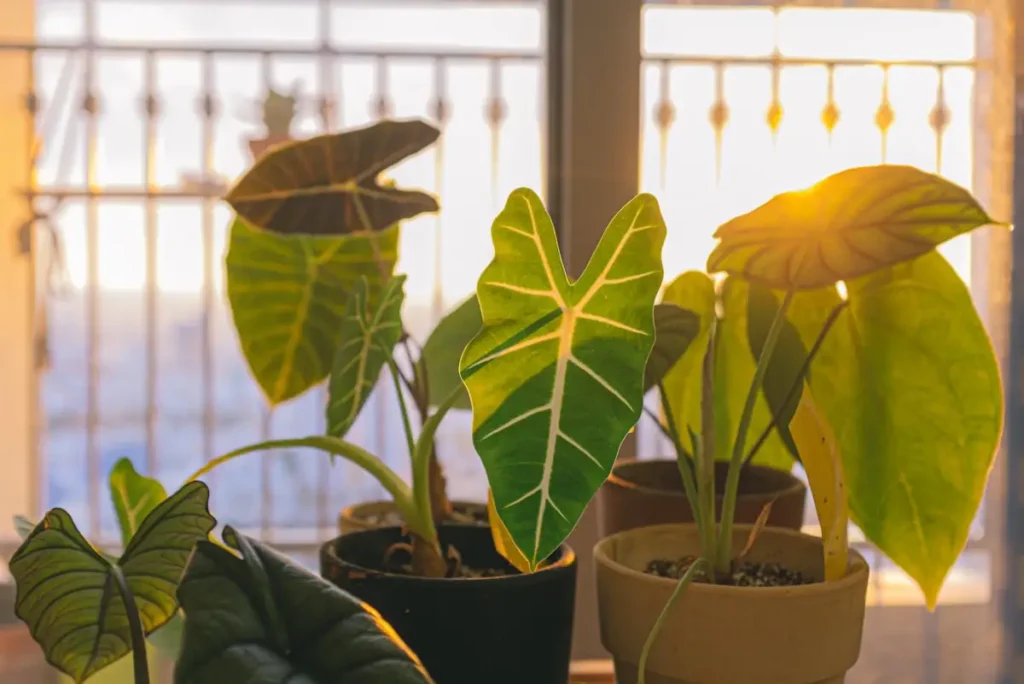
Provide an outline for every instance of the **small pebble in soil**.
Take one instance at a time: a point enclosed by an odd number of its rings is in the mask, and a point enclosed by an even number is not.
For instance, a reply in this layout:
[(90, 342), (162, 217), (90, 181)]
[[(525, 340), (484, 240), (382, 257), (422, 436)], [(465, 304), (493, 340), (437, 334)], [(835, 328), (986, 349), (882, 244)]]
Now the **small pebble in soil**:
[[(800, 572), (789, 569), (777, 563), (742, 562), (732, 575), (733, 586), (752, 587), (771, 587), (794, 586), (814, 583), (813, 579), (804, 577)], [(658, 559), (650, 561), (644, 571), (648, 574), (673, 579), (681, 579), (696, 557), (689, 556), (678, 559)], [(694, 581), (707, 583), (708, 579), (706, 572), (702, 569), (695, 572)]]

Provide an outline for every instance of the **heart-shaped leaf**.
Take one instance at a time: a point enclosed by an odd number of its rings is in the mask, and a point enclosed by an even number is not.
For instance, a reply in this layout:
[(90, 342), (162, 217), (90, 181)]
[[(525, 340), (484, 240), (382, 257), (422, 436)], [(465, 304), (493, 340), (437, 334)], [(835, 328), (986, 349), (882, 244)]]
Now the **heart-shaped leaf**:
[[(1000, 439), (1003, 411), (999, 367), (983, 324), (975, 310), (969, 290), (947, 261), (935, 251), (910, 262), (848, 283), (849, 304), (826, 337), (812, 364), (810, 391), (834, 430), (846, 473), (851, 516), (866, 536), (920, 585), (929, 606), (934, 606), (946, 575), (964, 548)], [(825, 319), (841, 299), (833, 289), (798, 294), (788, 314), (807, 345), (818, 334)]]
[(379, 233), (333, 238), (282, 236), (254, 228), (242, 220), (236, 220), (232, 226), (226, 260), (227, 293), (242, 351), (255, 378), (272, 406), (297, 396), (323, 381), (329, 373), (341, 336), (341, 323), (349, 293), (361, 276), (368, 280), (370, 305), (374, 306), (385, 277), (390, 279), (397, 257), (398, 228)]
[[(462, 385), (462, 380), (459, 374), (459, 364), (463, 351), (470, 341), (482, 328), (482, 319), (478, 301), (475, 292), (442, 319), (431, 333), (423, 347), (421, 363), (426, 372), (431, 407), (436, 407)], [(470, 409), (469, 394), (463, 393), (452, 407), (459, 409)]]
[(829, 177), (809, 189), (780, 194), (752, 211), (727, 222), (714, 233), (720, 241), (708, 259), (708, 271), (737, 274), (772, 288), (787, 290), (815, 289), (864, 275), (921, 256), (953, 237), (993, 222), (968, 191), (936, 175), (912, 167), (888, 165), (847, 169)]
[(51, 509), (11, 558), (10, 569), (17, 585), (16, 616), (28, 625), (33, 638), (41, 645), (48, 662), (80, 683), (131, 651), (129, 625), (125, 607), (113, 582), (114, 564), (121, 570), (136, 601), (144, 632), (149, 634), (167, 622), (178, 611), (174, 592), (195, 543), (205, 538), (217, 523), (208, 511), (209, 489), (201, 482), (190, 483), (159, 505), (145, 518), (117, 563), (113, 564), (95, 550), (79, 532), (69, 514), (61, 509)]
[(496, 255), (480, 276), (477, 289), (484, 326), (464, 351), (459, 370), (473, 402), (473, 441), (486, 469), (498, 514), (534, 569), (562, 543), (613, 466), (621, 443), (640, 417), (644, 391), (644, 372), (654, 341), (653, 305), (662, 281), (661, 251), (666, 231), (656, 198), (650, 195), (638, 195), (612, 219), (580, 279), (571, 283), (564, 270), (553, 224), (538, 196), (528, 189), (514, 190), (491, 228)]
[(378, 183), (382, 172), (437, 141), (439, 130), (422, 120), (384, 120), (366, 127), (320, 136), (274, 148), (260, 158), (229, 192), (225, 198), (238, 215), (257, 227), (275, 233), (287, 235), (341, 235), (380, 231), (425, 212), (437, 212), (437, 200), (424, 192), (403, 190)]
[(682, 357), (701, 332), (701, 319), (698, 314), (669, 303), (662, 302), (654, 307), (655, 343), (645, 369), (645, 392), (656, 386)]
[(713, 280), (705, 274), (697, 271), (689, 271), (680, 275), (667, 286), (662, 297), (662, 302), (693, 312), (698, 317), (699, 327), (697, 336), (665, 376), (664, 385), (668, 402), (673, 411), (676, 425), (681, 434), (686, 434), (688, 428), (699, 434), (701, 423), (700, 403), (701, 399), (701, 379), (702, 368), (711, 333), (711, 324), (716, 314), (716, 299)]
[(207, 540), (198, 544), (177, 592), (186, 615), (183, 648), (175, 669), (176, 684), (354, 684), (430, 684), (431, 680), (418, 660), (376, 611), (253, 539), (225, 530), (224, 541), (241, 551), (241, 558)]
[(122, 458), (113, 467), (109, 476), (111, 498), (120, 524), (123, 546), (127, 545), (143, 521), (167, 496), (165, 489), (159, 481), (141, 475), (135, 471), (132, 461), (127, 458)]
[(368, 301), (369, 287), (365, 278), (360, 278), (349, 296), (341, 326), (341, 342), (338, 346), (329, 380), (329, 397), (327, 411), (327, 429), (329, 434), (338, 437), (345, 436), (372, 392), (382, 369), (402, 335), (402, 311), (405, 275), (397, 275), (388, 281), (376, 305), (372, 307)]

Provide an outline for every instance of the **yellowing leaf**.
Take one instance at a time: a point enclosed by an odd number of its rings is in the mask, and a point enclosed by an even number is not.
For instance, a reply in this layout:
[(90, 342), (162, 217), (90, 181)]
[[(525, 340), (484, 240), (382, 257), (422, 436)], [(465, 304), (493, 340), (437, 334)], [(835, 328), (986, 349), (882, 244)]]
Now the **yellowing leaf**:
[(809, 389), (805, 388), (790, 424), (790, 432), (795, 443), (810, 486), (821, 528), (825, 556), (824, 563), (826, 581), (838, 580), (846, 575), (848, 560), (848, 514), (846, 486), (843, 466), (835, 437), (829, 424), (814, 402)]
[(488, 516), (493, 542), (497, 551), (517, 569), (521, 572), (526, 573), (530, 572), (530, 564), (528, 560), (515, 544), (501, 519), (497, 513), (492, 492), (488, 488), (488, 499), (487, 506)]

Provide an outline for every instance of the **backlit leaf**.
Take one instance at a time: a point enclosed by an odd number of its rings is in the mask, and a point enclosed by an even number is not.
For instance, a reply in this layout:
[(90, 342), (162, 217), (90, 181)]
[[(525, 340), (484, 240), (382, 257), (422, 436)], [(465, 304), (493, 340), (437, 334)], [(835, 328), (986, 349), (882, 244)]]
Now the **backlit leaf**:
[(228, 527), (223, 540), (241, 552), (241, 558), (207, 540), (199, 543), (177, 591), (186, 616), (182, 652), (175, 669), (176, 684), (361, 684), (431, 684), (431, 680), (416, 657), (374, 609), (295, 564), (259, 541), (238, 535)]
[(122, 458), (115, 464), (109, 476), (110, 494), (120, 525), (122, 536), (122, 544), (126, 546), (143, 521), (167, 496), (165, 489), (159, 481), (136, 473), (131, 459)]
[(439, 130), (421, 120), (384, 120), (362, 128), (324, 135), (279, 146), (264, 154), (228, 193), (225, 199), (240, 216), (256, 227), (278, 234), (333, 236), (386, 230), (401, 221), (439, 208), (435, 198), (423, 192), (403, 190), (381, 184), (378, 177), (382, 172), (431, 145), (439, 136)]
[[(17, 587), (15, 614), (28, 625), (33, 638), (41, 645), (47, 661), (79, 682), (131, 652), (129, 625), (123, 601), (114, 585), (111, 562), (93, 548), (79, 532), (69, 514), (61, 509), (51, 509), (10, 560), (10, 570)], [(205, 538), (217, 523), (207, 510), (209, 491), (202, 482), (190, 483), (159, 505), (144, 519), (116, 565), (120, 567), (135, 598), (146, 635), (164, 625), (177, 612), (176, 587), (195, 543)]]
[(382, 369), (402, 334), (402, 310), (405, 276), (400, 274), (389, 279), (375, 307), (368, 303), (369, 286), (365, 278), (360, 278), (350, 294), (340, 328), (342, 341), (338, 346), (330, 376), (327, 415), (327, 432), (336, 437), (344, 437), (372, 392)]
[(708, 271), (740, 275), (769, 287), (785, 290), (812, 289), (831, 285), (919, 257), (949, 239), (993, 221), (968, 191), (938, 176), (907, 166), (888, 165), (853, 168), (836, 173), (809, 189), (780, 194), (759, 207), (720, 226), (714, 235), (721, 240), (708, 259)]
[(674, 413), (676, 427), (682, 436), (687, 434), (687, 427), (699, 435), (701, 423), (701, 374), (711, 332), (711, 324), (716, 314), (716, 299), (713, 280), (705, 274), (697, 271), (689, 271), (680, 275), (667, 286), (662, 297), (662, 303), (668, 303), (694, 313), (699, 317), (699, 330), (697, 336), (665, 377), (663, 384), (668, 402)]
[(554, 227), (539, 198), (531, 190), (514, 190), (492, 227), (495, 256), (479, 278), (477, 290), (484, 326), (465, 349), (459, 369), (473, 402), (473, 440), (486, 470), (499, 516), (533, 569), (555, 551), (576, 524), (585, 507), (608, 476), (622, 441), (641, 416), (645, 367), (654, 342), (653, 305), (662, 281), (661, 251), (666, 229), (655, 197), (640, 194), (612, 219), (580, 279), (571, 283), (562, 264)]
[[(945, 577), (963, 549), (999, 443), (1002, 424), (1002, 390), (995, 354), (966, 286), (942, 255), (933, 252), (913, 261), (848, 283), (849, 307), (839, 317), (812, 364), (810, 389), (835, 433), (846, 472), (851, 515), (864, 534), (920, 585), (929, 606), (934, 606)], [(840, 298), (833, 290), (797, 296), (789, 315), (807, 345)]]
[[(429, 389), (430, 403), (433, 408), (441, 404), (462, 382), (459, 372), (459, 363), (462, 353), (469, 342), (482, 328), (482, 320), (478, 301), (475, 292), (443, 318), (433, 330), (424, 345), (421, 360), (426, 372)], [(464, 392), (452, 407), (459, 409), (470, 409), (469, 395)]]
[(361, 276), (368, 280), (371, 306), (375, 304), (385, 276), (390, 278), (397, 258), (398, 227), (374, 234), (329, 238), (281, 236), (254, 228), (242, 220), (236, 220), (232, 226), (226, 258), (227, 293), (243, 353), (254, 376), (270, 404), (276, 405), (301, 394), (325, 379), (330, 371), (341, 336), (341, 323), (349, 293)]
[(510, 564), (521, 572), (526, 573), (531, 570), (529, 561), (515, 543), (501, 519), (496, 510), (492, 492), (488, 489), (488, 499), (487, 503), (488, 519), (495, 548)]

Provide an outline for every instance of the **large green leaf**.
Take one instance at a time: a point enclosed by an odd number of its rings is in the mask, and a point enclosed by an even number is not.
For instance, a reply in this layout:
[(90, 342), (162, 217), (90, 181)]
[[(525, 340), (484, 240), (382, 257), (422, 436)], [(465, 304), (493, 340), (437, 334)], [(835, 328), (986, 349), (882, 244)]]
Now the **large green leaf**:
[[(474, 293), (444, 317), (433, 330), (424, 345), (421, 358), (422, 366), (425, 370), (428, 385), (430, 406), (437, 407), (463, 383), (459, 373), (459, 364), (463, 351), (470, 341), (482, 328), (482, 318), (476, 294)], [(452, 407), (459, 409), (470, 409), (469, 394), (463, 393)]]
[(378, 182), (382, 172), (432, 144), (439, 136), (438, 129), (421, 120), (394, 121), (386, 120), (362, 128), (324, 135), (274, 148), (260, 158), (229, 192), (225, 198), (238, 215), (259, 228), (285, 235), (341, 235), (385, 230), (401, 221), (426, 212), (436, 212), (439, 206), (433, 197), (423, 192), (402, 190)]
[(236, 534), (228, 527), (224, 541), (240, 551), (242, 558), (209, 542), (200, 542), (177, 591), (186, 617), (183, 649), (174, 672), (177, 684), (406, 684), (430, 684), (430, 679), (415, 656), (376, 611), (256, 541)]
[(653, 303), (662, 282), (661, 248), (667, 231), (655, 197), (638, 195), (612, 219), (580, 279), (571, 283), (564, 270), (553, 225), (538, 196), (528, 189), (514, 190), (492, 227), (495, 256), (480, 277), (477, 289), (484, 325), (465, 350), (459, 369), (472, 400), (474, 443), (486, 469), (498, 513), (512, 537), (534, 568), (556, 549), (574, 527), (590, 499), (609, 474), (623, 439), (639, 418), (642, 409), (645, 367), (654, 342)]
[(276, 405), (303, 393), (327, 378), (337, 349), (348, 294), (362, 276), (368, 279), (371, 306), (376, 302), (384, 276), (391, 277), (397, 257), (398, 227), (379, 233), (336, 238), (281, 236), (254, 228), (242, 220), (236, 220), (232, 226), (226, 260), (227, 293), (243, 353), (253, 374), (271, 405)]
[(645, 369), (645, 392), (654, 387), (665, 378), (668, 373), (681, 358), (701, 332), (701, 319), (698, 314), (669, 303), (661, 302), (654, 307), (655, 335), (655, 343)]
[(389, 279), (375, 307), (368, 302), (369, 287), (365, 278), (360, 278), (349, 297), (341, 327), (341, 342), (338, 346), (329, 380), (329, 397), (327, 411), (327, 432), (333, 436), (344, 437), (372, 392), (382, 369), (402, 335), (402, 310), (405, 276), (399, 275)]
[(873, 166), (848, 169), (828, 177), (810, 189), (780, 194), (752, 211), (727, 222), (714, 233), (721, 240), (708, 259), (708, 271), (738, 274), (773, 288), (788, 290), (814, 289), (861, 276), (921, 256), (943, 242), (993, 221), (968, 191), (940, 177), (909, 166)]
[(144, 519), (168, 496), (160, 481), (141, 475), (135, 471), (132, 461), (127, 458), (122, 458), (113, 467), (109, 476), (110, 494), (118, 519), (122, 535), (122, 544), (126, 547)]
[[(1002, 399), (998, 365), (983, 325), (976, 312), (967, 287), (941, 255), (934, 252), (906, 264), (849, 283), (849, 307), (840, 316), (812, 363), (810, 386), (815, 399), (834, 428), (846, 472), (852, 518), (872, 541), (920, 585), (930, 606), (934, 606), (944, 578), (962, 550), (985, 486), (1001, 433)], [(809, 344), (840, 297), (832, 290), (796, 297), (789, 317), (800, 331), (805, 344)]]
[(153, 510), (139, 528), (119, 560), (114, 564), (94, 549), (79, 532), (69, 514), (61, 509), (51, 509), (10, 560), (10, 569), (17, 586), (15, 614), (28, 625), (33, 637), (41, 646), (49, 663), (80, 682), (127, 654), (131, 650), (128, 618), (113, 577), (116, 567), (123, 574), (138, 606), (144, 631), (147, 635), (166, 623), (178, 611), (174, 592), (195, 543), (206, 537), (217, 523), (207, 510), (209, 491), (202, 482), (188, 484)]
[(664, 378), (663, 384), (667, 401), (673, 412), (676, 426), (682, 435), (687, 435), (687, 427), (696, 434), (700, 434), (701, 420), (701, 372), (711, 333), (711, 325), (716, 314), (716, 298), (713, 280), (705, 274), (697, 271), (688, 271), (680, 275), (667, 286), (662, 296), (662, 303), (671, 304), (696, 314), (699, 321), (699, 330), (694, 340)]

